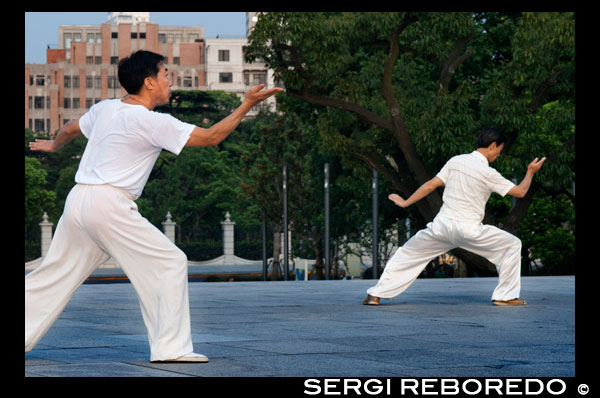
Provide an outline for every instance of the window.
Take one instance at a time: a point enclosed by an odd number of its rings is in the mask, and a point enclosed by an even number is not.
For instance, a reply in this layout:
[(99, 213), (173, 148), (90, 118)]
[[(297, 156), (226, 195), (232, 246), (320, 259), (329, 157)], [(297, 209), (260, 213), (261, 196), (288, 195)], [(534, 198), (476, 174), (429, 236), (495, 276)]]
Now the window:
[(50, 96), (46, 96), (46, 108), (49, 109), (50, 109), (51, 105), (50, 107)]
[(95, 85), (94, 83), (95, 88), (101, 88), (101, 78), (100, 76), (96, 76), (94, 79), (94, 81)]
[(31, 74), (29, 78), (30, 84), (29, 82), (30, 86), (33, 86), (34, 82), (34, 78)]
[(90, 98), (86, 98), (86, 108), (90, 109), (93, 104), (93, 100)]
[(34, 131), (38, 132), (40, 131), (44, 131), (44, 119), (35, 119), (34, 122)]
[(96, 33), (95, 38), (96, 36), (96, 43), (101, 43), (101, 33)]
[(66, 109), (70, 109), (71, 107), (71, 99), (66, 97), (64, 99), (64, 108)]
[(219, 50), (218, 55), (218, 60), (228, 62), (230, 59), (229, 54), (229, 50)]
[(219, 73), (219, 82), (222, 83), (231, 83), (232, 81), (232, 75), (234, 75), (230, 72), (228, 73)]
[(161, 43), (166, 43), (166, 35), (164, 34), (158, 34), (158, 42)]
[(183, 81), (183, 87), (192, 87), (192, 77), (190, 76), (184, 76)]
[(196, 75), (194, 78), (194, 87), (198, 87), (198, 78)]
[(73, 41), (76, 42), (81, 42), (82, 40), (81, 33), (73, 33)]
[(78, 98), (73, 98), (72, 101), (73, 108), (76, 109), (80, 107), (80, 99)]
[(253, 76), (253, 84), (255, 85), (264, 84), (266, 81), (266, 74), (259, 73), (261, 74), (255, 73)]
[(86, 56), (86, 64), (93, 64), (94, 62), (94, 57), (92, 56)]
[(94, 43), (95, 39), (95, 37), (94, 33), (87, 33), (87, 43)]
[(132, 32), (131, 34), (131, 38), (133, 39), (137, 39), (138, 35), (137, 32)]
[(34, 97), (30, 96), (28, 98), (28, 108), (31, 109), (32, 109), (33, 98)]
[(110, 59), (110, 64), (118, 64), (118, 56), (111, 56)]
[(111, 32), (111, 38), (113, 39), (117, 39), (118, 37), (118, 32)]
[(71, 86), (71, 76), (64, 76), (64, 87), (66, 88), (70, 88)]
[(173, 62), (175, 65), (179, 65), (180, 63), (180, 57), (173, 57)]
[(108, 88), (119, 88), (120, 86), (118, 79), (114, 76), (109, 76), (108, 79)]
[(45, 76), (41, 75), (37, 75), (39, 76), (36, 76), (36, 85), (40, 86), (44, 86), (45, 82)]
[(72, 87), (75, 88), (79, 88), (79, 76), (72, 76)]
[(43, 109), (44, 107), (44, 97), (40, 96), (35, 96), (34, 99), (34, 105), (35, 109)]
[(146, 34), (147, 33), (144, 32), (140, 33), (140, 39), (146, 39)]
[(102, 57), (100, 56), (95, 56), (95, 64), (98, 65), (102, 63)]
[(72, 35), (71, 33), (64, 33), (63, 37), (64, 43), (64, 48), (68, 50), (71, 47)]
[(93, 88), (93, 77), (91, 76), (86, 76), (86, 88)]

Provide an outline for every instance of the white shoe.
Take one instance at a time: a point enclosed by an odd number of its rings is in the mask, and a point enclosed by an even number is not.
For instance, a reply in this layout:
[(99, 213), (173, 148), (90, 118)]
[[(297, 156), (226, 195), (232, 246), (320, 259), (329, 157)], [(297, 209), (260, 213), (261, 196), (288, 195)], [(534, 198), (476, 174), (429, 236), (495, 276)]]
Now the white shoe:
[(150, 361), (153, 362), (177, 362), (198, 363), (204, 363), (209, 362), (208, 358), (206, 356), (192, 352), (192, 353), (187, 354), (177, 358), (168, 360), (164, 360)]

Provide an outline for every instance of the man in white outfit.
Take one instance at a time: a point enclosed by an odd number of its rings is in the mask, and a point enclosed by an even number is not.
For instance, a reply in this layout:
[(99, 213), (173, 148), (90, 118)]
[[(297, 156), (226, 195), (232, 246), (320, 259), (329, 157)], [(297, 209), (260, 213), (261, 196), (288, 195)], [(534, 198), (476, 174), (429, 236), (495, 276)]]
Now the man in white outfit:
[(389, 195), (389, 199), (399, 206), (405, 208), (422, 199), (438, 187), (445, 185), (443, 196), (443, 205), (434, 220), (405, 243), (388, 261), (377, 284), (367, 290), (367, 296), (362, 303), (366, 305), (378, 305), (381, 298), (390, 299), (398, 295), (409, 287), (432, 259), (454, 248), (459, 247), (485, 257), (497, 267), (499, 280), (491, 298), (494, 305), (526, 305), (525, 301), (519, 299), (520, 287), (521, 241), (513, 235), (494, 226), (482, 224), (486, 203), (491, 193), (495, 192), (503, 196), (507, 194), (520, 198), (525, 196), (530, 186), (533, 176), (541, 167), (545, 160), (536, 158), (528, 166), (526, 175), (520, 184), (516, 185), (503, 177), (494, 169), (489, 166), (499, 155), (504, 145), (504, 136), (499, 130), (491, 128), (485, 128), (480, 131), (477, 150), (469, 154), (458, 155), (450, 159), (435, 177), (425, 183), (406, 200), (396, 194)]
[(139, 51), (120, 61), (118, 71), (119, 81), (128, 94), (125, 98), (104, 100), (96, 104), (81, 118), (65, 123), (54, 140), (37, 140), (29, 144), (32, 150), (55, 152), (74, 138), (84, 134), (88, 141), (75, 178), (76, 184), (70, 192), (49, 249), (40, 266), (25, 277), (25, 352), (32, 350), (58, 317), (76, 290), (95, 269), (111, 257), (121, 266), (131, 282), (138, 296), (150, 346), (152, 362), (208, 362), (208, 357), (193, 352), (189, 307), (186, 255), (138, 212), (135, 200), (140, 196), (158, 156), (163, 148), (177, 155), (186, 146), (216, 146), (235, 129), (244, 116), (254, 105), (283, 90), (279, 88), (263, 90), (264, 84), (247, 91), (242, 104), (231, 115), (207, 129), (183, 122), (169, 115), (153, 112), (154, 107), (167, 103), (171, 94), (171, 82), (161, 55), (146, 51)]

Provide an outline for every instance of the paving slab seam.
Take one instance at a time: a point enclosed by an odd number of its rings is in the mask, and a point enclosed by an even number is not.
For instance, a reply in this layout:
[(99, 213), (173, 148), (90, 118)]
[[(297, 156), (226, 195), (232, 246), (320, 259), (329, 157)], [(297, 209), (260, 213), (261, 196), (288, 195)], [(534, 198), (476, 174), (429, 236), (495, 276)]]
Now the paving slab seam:
[[(196, 375), (180, 371), (170, 370), (159, 367), (155, 365), (124, 361), (120, 361), (120, 363), (131, 365), (147, 369), (157, 370), (163, 372), (194, 377), (201, 377)], [(198, 365), (202, 366), (202, 365), (206, 366), (208, 364), (201, 363), (203, 364), (186, 364), (189, 366), (198, 366)], [(169, 366), (168, 364), (164, 366)]]

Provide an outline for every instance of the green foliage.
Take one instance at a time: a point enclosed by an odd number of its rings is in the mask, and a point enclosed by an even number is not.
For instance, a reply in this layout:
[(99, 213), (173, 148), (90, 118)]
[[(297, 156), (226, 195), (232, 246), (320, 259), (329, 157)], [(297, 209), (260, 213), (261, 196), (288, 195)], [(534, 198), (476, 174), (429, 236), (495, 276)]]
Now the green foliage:
[[(393, 187), (408, 195), (425, 180), (417, 177), (420, 161), (431, 179), (451, 156), (475, 150), (476, 130), (485, 125), (497, 126), (507, 133), (508, 139), (505, 152), (494, 165), (508, 178), (522, 178), (532, 158), (545, 156), (549, 159), (535, 178), (537, 196), (549, 199), (563, 193), (574, 179), (574, 13), (530, 13), (510, 12), (448, 13), (271, 13), (262, 14), (250, 37), (246, 54), (247, 60), (264, 59), (285, 84), (289, 96), (295, 96), (315, 105), (311, 116), (326, 148), (340, 157), (344, 165), (362, 173), (374, 166), (389, 177)], [(488, 208), (488, 218), (501, 225), (511, 213), (510, 200), (493, 197)], [(382, 95), (386, 88), (385, 69), (396, 39), (398, 56), (391, 71), (391, 99)], [(401, 137), (408, 133), (419, 160), (408, 162), (409, 146)], [(428, 217), (412, 207), (410, 212), (420, 220)], [(304, 112), (299, 104), (287, 112)], [(391, 111), (398, 105), (398, 116)]]
[(529, 256), (531, 260), (540, 260), (533, 263), (544, 266), (538, 269), (534, 268), (534, 273), (545, 275), (575, 274), (575, 214), (574, 207), (566, 197), (561, 199), (537, 198), (531, 206), (528, 213), (519, 226), (519, 234), (524, 246), (529, 248), (530, 252)]
[(40, 161), (31, 157), (25, 156), (25, 241), (25, 262), (39, 257), (39, 222), (41, 222), (44, 211), (48, 212), (53, 209), (56, 196), (54, 192), (42, 188), (46, 181), (47, 172), (44, 170)]
[[(231, 136), (216, 148), (185, 148), (178, 157), (164, 151), (159, 157), (139, 203), (140, 212), (159, 228), (169, 210), (178, 224), (177, 239), (192, 261), (203, 259), (220, 244), (220, 224), (228, 210), (238, 229), (258, 232), (263, 215), (274, 230), (281, 224), (282, 165), (289, 165), (289, 216), (304, 247), (293, 249), (320, 257), (323, 231), (323, 166), (327, 161), (331, 166), (332, 239), (358, 239), (360, 232), (367, 233), (371, 212), (370, 184), (373, 166), (380, 171), (381, 231), (410, 216), (417, 225), (427, 217), (417, 205), (403, 211), (386, 199), (388, 192), (414, 191), (421, 183), (418, 169), (408, 159), (403, 133), (407, 135), (426, 173), (432, 178), (451, 156), (475, 150), (477, 128), (488, 124), (501, 128), (509, 136), (504, 152), (493, 165), (508, 178), (522, 178), (531, 159), (544, 156), (549, 159), (534, 179), (535, 195), (528, 211), (521, 214), (517, 229), (526, 251), (545, 265), (545, 272), (574, 273), (574, 197), (569, 193), (574, 177), (575, 94), (574, 13), (479, 12), (475, 13), (409, 13), (273, 12), (261, 14), (245, 52), (247, 61), (263, 59), (285, 85), (287, 94), (277, 96), (281, 114), (262, 113), (256, 118), (242, 122)], [(39, 222), (42, 207), (56, 224), (87, 140), (82, 136), (55, 154), (31, 153), (27, 147), (34, 134), (26, 130), (26, 188), (26, 228)], [(236, 95), (223, 92), (174, 91), (170, 103), (156, 109), (205, 128), (223, 119), (241, 103)], [(491, 196), (486, 217), (501, 227), (514, 212), (509, 197)], [(384, 98), (386, 64), (395, 38), (398, 44), (399, 55), (391, 70), (391, 100)], [(248, 232), (239, 250), (251, 254), (258, 241), (255, 232)]]

